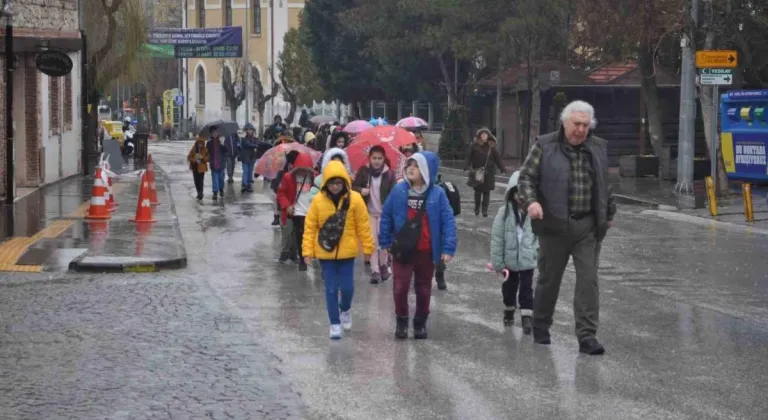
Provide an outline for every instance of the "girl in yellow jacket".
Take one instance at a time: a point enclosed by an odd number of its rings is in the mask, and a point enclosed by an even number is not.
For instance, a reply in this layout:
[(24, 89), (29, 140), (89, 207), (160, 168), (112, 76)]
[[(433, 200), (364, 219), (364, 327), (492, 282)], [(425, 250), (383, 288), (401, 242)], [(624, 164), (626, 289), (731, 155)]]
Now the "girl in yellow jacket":
[[(337, 161), (330, 161), (323, 171), (323, 181), (320, 193), (315, 196), (311, 203), (305, 219), (305, 227), (302, 243), (303, 255), (308, 266), (313, 258), (319, 259), (325, 284), (327, 309), (330, 322), (330, 339), (338, 339), (342, 338), (342, 328), (348, 332), (352, 326), (350, 311), (354, 290), (354, 263), (359, 251), (359, 242), (363, 247), (363, 253), (367, 262), (374, 250), (374, 243), (371, 233), (367, 208), (362, 196), (351, 188), (352, 181), (344, 165)], [(339, 301), (339, 289), (341, 293), (341, 301)]]

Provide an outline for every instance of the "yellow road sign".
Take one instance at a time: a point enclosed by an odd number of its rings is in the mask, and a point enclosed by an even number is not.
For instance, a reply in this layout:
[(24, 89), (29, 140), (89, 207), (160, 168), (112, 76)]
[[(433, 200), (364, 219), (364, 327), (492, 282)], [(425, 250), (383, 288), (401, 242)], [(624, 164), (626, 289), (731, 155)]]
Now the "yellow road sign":
[(696, 68), (735, 68), (738, 64), (738, 55), (736, 50), (702, 50), (700, 51), (696, 51)]

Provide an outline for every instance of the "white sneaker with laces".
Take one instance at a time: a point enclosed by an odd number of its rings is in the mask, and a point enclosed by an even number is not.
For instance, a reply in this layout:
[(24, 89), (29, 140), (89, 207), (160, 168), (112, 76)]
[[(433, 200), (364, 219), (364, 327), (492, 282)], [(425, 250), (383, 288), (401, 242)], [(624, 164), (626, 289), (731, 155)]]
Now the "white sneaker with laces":
[(342, 337), (342, 330), (341, 325), (335, 324), (330, 326), (330, 331), (329, 335), (330, 339), (341, 339)]
[(344, 330), (345, 331), (350, 331), (352, 327), (352, 320), (351, 315), (348, 310), (345, 312), (341, 312), (340, 317), (341, 323)]

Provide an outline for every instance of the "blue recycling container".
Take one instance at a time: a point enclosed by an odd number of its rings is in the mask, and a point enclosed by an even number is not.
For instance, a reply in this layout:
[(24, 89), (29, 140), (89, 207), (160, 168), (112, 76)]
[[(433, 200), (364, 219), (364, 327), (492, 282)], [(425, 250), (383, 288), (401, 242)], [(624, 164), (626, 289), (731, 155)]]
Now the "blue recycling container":
[(768, 146), (768, 120), (765, 112), (768, 107), (768, 90), (742, 90), (738, 91), (729, 91), (720, 97), (721, 145), (726, 172), (730, 180), (759, 181), (768, 182), (768, 168), (766, 150)]

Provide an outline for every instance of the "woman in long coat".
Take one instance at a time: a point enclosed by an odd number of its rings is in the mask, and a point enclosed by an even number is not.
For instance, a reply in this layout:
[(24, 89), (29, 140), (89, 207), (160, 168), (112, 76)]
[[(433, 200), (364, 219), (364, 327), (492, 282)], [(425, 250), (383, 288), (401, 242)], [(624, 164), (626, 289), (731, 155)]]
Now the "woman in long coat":
[[(499, 152), (496, 148), (489, 140), (496, 144), (496, 139), (488, 128), (481, 128), (476, 134), (476, 139), (470, 146), (466, 160), (466, 166), (470, 172), (469, 176), (468, 185), (474, 188), (474, 209), (475, 215), (479, 215), (482, 210), (483, 217), (488, 217), (488, 212), (490, 197), (490, 192), (495, 189), (495, 182), (496, 166), (502, 174), (507, 173)], [(482, 180), (477, 178), (482, 176)]]

